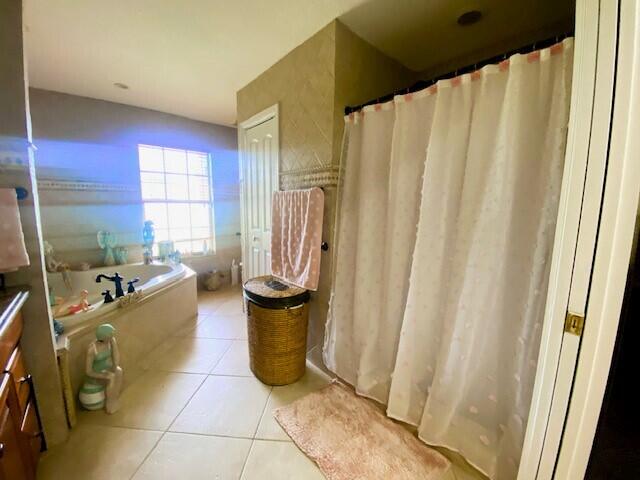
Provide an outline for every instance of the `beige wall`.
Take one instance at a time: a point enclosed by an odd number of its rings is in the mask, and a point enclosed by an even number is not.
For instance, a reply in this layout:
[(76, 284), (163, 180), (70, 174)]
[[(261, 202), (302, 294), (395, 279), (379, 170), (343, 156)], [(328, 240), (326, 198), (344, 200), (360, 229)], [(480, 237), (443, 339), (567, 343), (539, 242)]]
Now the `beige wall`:
[(377, 50), (355, 35), (338, 21), (333, 21), (274, 65), (237, 93), (238, 123), (276, 103), (279, 104), (280, 126), (280, 188), (285, 189), (307, 188), (311, 186), (323, 186), (325, 193), (325, 211), (322, 237), (331, 245), (329, 251), (322, 253), (320, 285), (318, 291), (312, 294), (309, 331), (309, 347), (313, 361), (319, 362), (319, 347), (322, 343), (331, 285), (332, 257), (331, 241), (333, 237), (336, 201), (336, 191), (343, 127), (344, 106), (361, 103), (412, 83), (414, 74)]
[(21, 137), (25, 135), (28, 122), (25, 108), (25, 87), (24, 60), (22, 42), (22, 19), (21, 1), (13, 0), (0, 0), (0, 50), (0, 93), (0, 127), (4, 136), (16, 136)]
[(61, 388), (54, 348), (52, 327), (49, 314), (46, 282), (43, 269), (42, 247), (42, 235), (39, 216), (38, 193), (30, 141), (28, 100), (27, 96), (22, 43), (22, 29), (21, 2), (16, 0), (0, 0), (0, 106), (0, 188), (24, 187), (29, 193), (28, 198), (20, 201), (20, 213), (26, 245), (31, 265), (6, 275), (7, 285), (26, 286), (30, 291), (30, 295), (23, 309), (24, 329), (21, 342), (28, 370), (33, 376), (37, 398), (47, 441), (51, 445), (63, 441), (68, 435)]

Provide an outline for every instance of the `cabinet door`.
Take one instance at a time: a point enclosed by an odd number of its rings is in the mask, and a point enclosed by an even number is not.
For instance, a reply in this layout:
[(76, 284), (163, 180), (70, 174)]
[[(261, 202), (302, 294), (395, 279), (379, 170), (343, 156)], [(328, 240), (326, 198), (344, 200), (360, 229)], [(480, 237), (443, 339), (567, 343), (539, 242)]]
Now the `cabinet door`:
[(32, 462), (34, 469), (37, 465), (41, 449), (41, 438), (39, 425), (37, 417), (35, 404), (30, 401), (25, 411), (23, 421), (21, 427), (21, 433), (25, 436), (28, 441)]
[(10, 384), (10, 380), (9, 375), (4, 374), (1, 378), (0, 385), (0, 480), (26, 480), (29, 476), (29, 469), (24, 463), (24, 458), (21, 444), (19, 427), (15, 422), (14, 417), (8, 406), (8, 400)]

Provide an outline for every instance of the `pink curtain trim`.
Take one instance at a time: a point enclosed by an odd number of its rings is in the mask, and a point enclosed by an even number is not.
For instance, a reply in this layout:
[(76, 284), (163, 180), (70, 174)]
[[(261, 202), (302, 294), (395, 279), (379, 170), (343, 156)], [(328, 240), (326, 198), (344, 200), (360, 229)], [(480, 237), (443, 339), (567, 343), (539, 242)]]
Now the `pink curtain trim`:
[(475, 71), (447, 79), (441, 80), (438, 83), (416, 92), (412, 92), (404, 95), (397, 95), (390, 101), (367, 106), (357, 112), (352, 112), (345, 117), (345, 122), (349, 123), (357, 121), (362, 118), (368, 112), (376, 112), (393, 108), (396, 103), (409, 102), (416, 98), (436, 94), (438, 90), (438, 85), (442, 82), (447, 82), (453, 87), (459, 86), (465, 77), (469, 77), (472, 82), (480, 79), (484, 73), (491, 73), (493, 67), (497, 67), (500, 72), (508, 71), (512, 59), (524, 57), (528, 63), (533, 63), (541, 60), (544, 52), (548, 52), (550, 56), (556, 55), (573, 45), (573, 38), (571, 37), (546, 48), (534, 51), (525, 55), (523, 54), (515, 54), (511, 57), (500, 62), (496, 65), (487, 65)]

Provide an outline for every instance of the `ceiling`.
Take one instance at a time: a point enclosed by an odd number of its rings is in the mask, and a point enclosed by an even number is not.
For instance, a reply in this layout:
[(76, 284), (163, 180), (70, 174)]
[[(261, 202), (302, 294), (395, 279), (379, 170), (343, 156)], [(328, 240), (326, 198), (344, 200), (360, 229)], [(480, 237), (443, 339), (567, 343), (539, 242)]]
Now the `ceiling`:
[[(236, 119), (236, 92), (336, 17), (367, 41), (413, 70), (424, 70), (450, 59), (451, 53), (462, 54), (474, 51), (525, 31), (531, 31), (571, 16), (575, 0), (199, 0), (24, 0), (29, 83), (35, 87), (147, 108), (213, 123), (232, 125)], [(478, 24), (462, 28), (455, 23), (460, 13), (473, 8), (481, 10), (485, 17)], [(114, 83), (127, 84), (128, 90), (117, 88)]]
[[(212, 123), (231, 125), (236, 121), (236, 92), (332, 20), (366, 0), (53, 0), (24, 0), (29, 82), (30, 86), (158, 110)], [(115, 82), (128, 84), (129, 90), (116, 89)]]
[[(345, 13), (340, 18), (351, 30), (377, 48), (414, 71), (427, 70), (451, 60), (452, 53), (461, 58), (474, 52), (486, 51), (498, 47), (498, 53), (502, 53), (506, 44), (508, 49), (523, 46), (522, 41), (543, 39), (546, 32), (554, 32), (572, 23), (576, 0), (401, 0), (397, 1), (383, 0), (374, 0), (360, 5)], [(481, 20), (473, 25), (462, 27), (456, 23), (461, 14), (471, 10), (480, 10), (483, 15)]]

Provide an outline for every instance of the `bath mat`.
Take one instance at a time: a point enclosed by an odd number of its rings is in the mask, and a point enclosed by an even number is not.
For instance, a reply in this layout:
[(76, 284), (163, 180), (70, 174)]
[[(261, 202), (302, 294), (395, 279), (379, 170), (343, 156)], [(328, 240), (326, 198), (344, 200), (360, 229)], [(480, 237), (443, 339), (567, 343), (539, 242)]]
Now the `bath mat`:
[(334, 383), (321, 390), (314, 392), (287, 406), (277, 409), (274, 414), (276, 419), (300, 449), (317, 464), (328, 480), (419, 480), (436, 480), (444, 477), (450, 467), (450, 462), (443, 456), (420, 441), (409, 432), (385, 416), (369, 401), (356, 395), (348, 388), (338, 383)]

